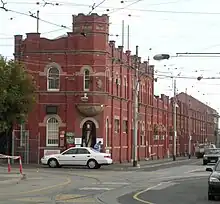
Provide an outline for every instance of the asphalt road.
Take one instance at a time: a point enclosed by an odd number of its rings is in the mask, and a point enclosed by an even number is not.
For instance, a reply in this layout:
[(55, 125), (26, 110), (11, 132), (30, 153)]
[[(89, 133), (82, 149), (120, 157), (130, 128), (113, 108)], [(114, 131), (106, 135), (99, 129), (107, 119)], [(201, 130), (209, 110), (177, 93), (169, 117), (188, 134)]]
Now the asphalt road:
[(130, 204), (128, 203), (137, 204), (143, 203), (148, 204), (169, 204), (173, 203), (184, 204), (196, 204), (194, 203), (202, 204), (206, 204), (217, 203), (214, 201), (208, 201), (207, 194), (208, 185), (207, 184), (207, 177), (195, 178), (191, 177), (193, 178), (178, 180), (173, 180), (161, 182), (156, 184), (156, 183), (150, 187), (148, 189), (127, 195), (123, 196), (119, 198), (119, 202), (122, 204)]
[[(50, 169), (46, 168), (38, 169), (23, 169), (28, 178), (17, 183), (4, 185), (0, 183), (0, 204), (30, 204), (34, 203), (43, 204), (60, 204), (69, 203), (80, 204), (93, 203), (118, 204), (117, 198), (120, 197), (120, 202), (128, 204), (132, 204), (136, 202), (140, 204), (140, 202), (133, 199), (134, 190), (136, 192), (148, 188), (161, 182), (170, 179), (187, 176), (194, 177), (193, 170), (198, 169), (204, 172), (204, 167), (195, 163), (195, 160), (187, 163), (181, 162), (178, 164), (169, 164), (170, 168), (166, 168), (168, 164), (165, 164), (159, 168), (159, 164), (150, 165), (150, 171), (148, 171), (146, 166), (140, 171), (117, 171), (102, 169), (97, 170), (79, 169)], [(207, 176), (207, 172), (205, 172), (205, 176)], [(202, 161), (196, 161), (200, 163)]]

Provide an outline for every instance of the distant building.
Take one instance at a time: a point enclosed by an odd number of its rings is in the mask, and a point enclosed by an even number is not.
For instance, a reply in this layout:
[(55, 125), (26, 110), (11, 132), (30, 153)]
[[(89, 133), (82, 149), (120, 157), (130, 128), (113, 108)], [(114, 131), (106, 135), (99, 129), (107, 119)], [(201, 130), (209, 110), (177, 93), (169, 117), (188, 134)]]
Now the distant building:
[[(46, 154), (55, 153), (73, 145), (81, 145), (92, 146), (100, 139), (103, 144), (103, 151), (110, 152), (115, 162), (126, 162), (131, 161), (132, 155), (133, 110), (134, 88), (134, 57), (129, 50), (124, 51), (122, 46), (116, 47), (114, 41), (109, 41), (109, 17), (105, 15), (99, 16), (95, 14), (88, 15), (80, 14), (73, 17), (73, 31), (53, 40), (42, 38), (39, 33), (28, 33), (25, 39), (20, 35), (15, 35), (15, 59), (24, 63), (26, 68), (33, 76), (38, 87), (37, 96), (37, 105), (29, 116), (27, 124), (19, 125), (14, 129), (14, 153), (22, 155), (26, 162), (39, 162), (40, 157)], [(161, 97), (154, 96), (154, 67), (147, 62), (142, 62), (139, 69), (146, 74), (140, 78), (139, 101), (138, 151), (138, 159), (140, 160), (151, 157), (162, 158), (172, 154), (173, 133), (172, 108), (169, 97), (162, 94)], [(178, 154), (183, 153), (188, 146), (187, 105), (181, 102), (181, 93), (178, 97), (180, 105), (178, 112)], [(211, 118), (204, 128), (207, 132), (206, 137), (194, 127), (196, 136), (192, 139), (201, 141), (205, 138), (212, 139)], [(199, 114), (204, 109), (195, 109), (197, 115), (192, 117), (198, 118), (195, 123), (202, 123)], [(192, 108), (198, 107), (194, 104)]]

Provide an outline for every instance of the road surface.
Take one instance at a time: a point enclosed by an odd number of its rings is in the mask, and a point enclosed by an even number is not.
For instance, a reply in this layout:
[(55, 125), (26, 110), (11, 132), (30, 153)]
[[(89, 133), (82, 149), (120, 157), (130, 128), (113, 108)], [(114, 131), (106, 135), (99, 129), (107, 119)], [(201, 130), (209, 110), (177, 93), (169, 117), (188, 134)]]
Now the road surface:
[[(38, 169), (27, 169), (25, 171), (27, 178), (13, 184), (11, 183), (0, 184), (0, 204), (30, 204), (34, 203), (55, 204), (71, 203), (78, 204), (95, 203), (115, 204), (119, 203), (123, 204), (148, 203), (144, 201), (150, 197), (155, 203), (154, 191), (147, 191), (142, 193), (135, 199), (134, 195), (146, 189), (164, 182), (160, 187), (161, 192), (168, 195), (172, 192), (171, 188), (179, 186), (177, 191), (188, 190), (192, 183), (186, 183), (191, 181), (183, 181), (175, 180), (175, 185), (170, 181), (178, 178), (182, 178), (186, 177), (193, 178), (199, 175), (203, 178), (208, 176), (208, 172), (205, 172), (200, 160), (194, 160), (190, 161), (184, 161), (177, 164), (169, 164), (169, 169), (167, 164), (161, 165), (157, 164), (139, 169), (126, 171), (108, 170), (104, 168), (97, 170), (63, 168), (59, 169), (50, 169), (46, 168)], [(201, 196), (200, 190), (205, 193), (206, 183), (204, 178), (203, 180), (199, 181), (201, 184), (194, 188), (196, 195)], [(173, 202), (163, 200), (164, 202), (176, 203), (175, 197), (170, 197)], [(201, 171), (198, 174), (195, 170)], [(181, 181), (185, 184), (180, 185)], [(203, 196), (205, 201), (205, 197), (207, 193)], [(188, 201), (184, 203), (189, 203), (192, 201)]]
[[(196, 204), (194, 203), (203, 204), (208, 204), (217, 203), (214, 201), (208, 201), (208, 186), (207, 182), (208, 180), (209, 172), (205, 172), (205, 168), (200, 165), (196, 165), (194, 169), (184, 172), (182, 178), (179, 175), (179, 178), (175, 178), (175, 176), (171, 176), (166, 178), (162, 176), (157, 182), (149, 182), (150, 184), (145, 188), (120, 197), (118, 199), (120, 204), (130, 204), (128, 203), (137, 204), (143, 203), (146, 204), (168, 204), (172, 203), (185, 204)], [(219, 198), (216, 199), (219, 200)]]

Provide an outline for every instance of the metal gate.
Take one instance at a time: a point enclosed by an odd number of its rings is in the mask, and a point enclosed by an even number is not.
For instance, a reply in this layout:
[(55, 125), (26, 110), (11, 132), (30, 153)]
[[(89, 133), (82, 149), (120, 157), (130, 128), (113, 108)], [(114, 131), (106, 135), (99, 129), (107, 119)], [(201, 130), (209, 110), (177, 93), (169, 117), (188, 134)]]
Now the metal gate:
[(22, 162), (26, 164), (29, 164), (29, 130), (22, 129), (20, 130), (13, 130), (12, 137), (12, 155), (17, 155), (22, 157)]

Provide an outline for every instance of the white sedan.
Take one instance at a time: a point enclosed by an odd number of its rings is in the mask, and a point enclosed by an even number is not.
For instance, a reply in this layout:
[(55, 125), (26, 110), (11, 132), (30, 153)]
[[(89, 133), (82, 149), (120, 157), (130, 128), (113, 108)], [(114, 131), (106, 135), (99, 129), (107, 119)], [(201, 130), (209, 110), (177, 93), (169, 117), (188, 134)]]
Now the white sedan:
[(111, 165), (113, 162), (112, 158), (111, 160), (111, 155), (106, 153), (101, 153), (92, 148), (86, 147), (72, 147), (59, 154), (56, 154), (45, 156), (41, 159), (41, 163), (44, 165), (49, 165), (49, 167), (54, 168), (64, 166), (71, 166), (69, 165), (78, 166), (88, 166), (88, 168), (93, 169), (97, 169), (101, 167), (103, 165)]

